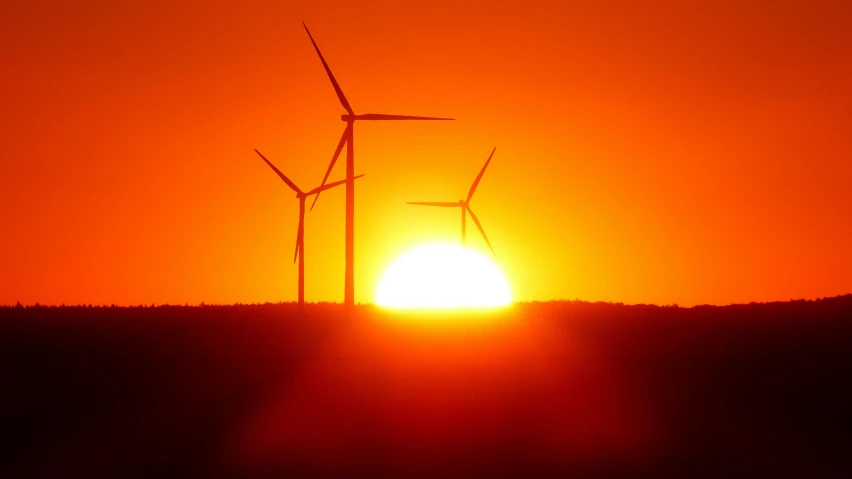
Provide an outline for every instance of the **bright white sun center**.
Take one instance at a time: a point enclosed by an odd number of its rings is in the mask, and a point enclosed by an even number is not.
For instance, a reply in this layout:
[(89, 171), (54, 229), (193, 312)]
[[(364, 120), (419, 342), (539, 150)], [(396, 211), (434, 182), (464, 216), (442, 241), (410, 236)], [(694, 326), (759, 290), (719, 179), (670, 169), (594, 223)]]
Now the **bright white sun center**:
[(506, 305), (512, 302), (510, 288), (498, 267), (487, 258), (476, 252), (453, 245), (428, 245), (411, 250), (394, 262), (384, 273), (379, 283), (376, 295), (376, 303), (382, 306), (398, 308), (444, 308), (467, 307), (489, 307)]

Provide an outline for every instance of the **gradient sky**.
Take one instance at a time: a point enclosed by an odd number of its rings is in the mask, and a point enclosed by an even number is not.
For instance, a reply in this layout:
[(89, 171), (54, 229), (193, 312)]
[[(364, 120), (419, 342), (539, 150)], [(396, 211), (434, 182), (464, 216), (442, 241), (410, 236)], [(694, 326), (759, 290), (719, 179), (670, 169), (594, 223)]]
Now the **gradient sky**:
[[(23, 2), (5, 6), (0, 19), (0, 303), (217, 303), (295, 300), (297, 271), (292, 262), (299, 201), (251, 150), (256, 147), (303, 188), (318, 186), (343, 127), (339, 104), (300, 23), (306, 21), (356, 112), (452, 116), (454, 123), (360, 123), (356, 129), (356, 171), (365, 174), (356, 191), (356, 300), (371, 302), (382, 271), (403, 252), (422, 243), (460, 241), (458, 212), (406, 206), (404, 201), (460, 200), (493, 146), (498, 150), (472, 202), (518, 300), (574, 299), (691, 305), (812, 298), (852, 292), (852, 3), (847, 1), (557, 2), (552, 1), (308, 2)], [(325, 194), (306, 221), (307, 300), (343, 300), (344, 193), (341, 189)], [(487, 254), (485, 243), (469, 228), (469, 246)], [(342, 160), (330, 179), (343, 178)]]

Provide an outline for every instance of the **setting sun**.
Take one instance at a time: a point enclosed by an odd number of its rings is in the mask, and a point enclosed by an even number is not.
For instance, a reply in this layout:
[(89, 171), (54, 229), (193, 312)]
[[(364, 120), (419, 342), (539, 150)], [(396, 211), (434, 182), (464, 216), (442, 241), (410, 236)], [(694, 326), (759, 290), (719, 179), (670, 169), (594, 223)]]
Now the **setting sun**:
[(507, 305), (512, 301), (510, 289), (502, 273), (492, 261), (478, 253), (458, 246), (444, 244), (423, 246), (410, 251), (395, 261), (384, 273), (379, 283), (376, 296), (376, 303), (381, 306), (400, 308), (444, 308), (467, 307), (490, 307)]

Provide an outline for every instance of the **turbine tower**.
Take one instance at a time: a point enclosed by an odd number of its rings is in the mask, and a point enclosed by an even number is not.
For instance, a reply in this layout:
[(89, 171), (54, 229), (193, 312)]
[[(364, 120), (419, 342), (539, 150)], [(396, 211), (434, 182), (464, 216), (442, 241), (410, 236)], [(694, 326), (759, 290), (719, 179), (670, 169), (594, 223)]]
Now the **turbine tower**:
[(407, 204), (428, 206), (445, 207), (461, 207), (461, 229), (462, 245), (464, 248), (466, 241), (466, 214), (469, 213), (471, 217), (491, 251), (496, 260), (496, 254), (488, 238), (477, 217), (470, 207), (470, 202), (475, 191), (496, 150), (495, 147), (471, 186), (467, 198), (456, 202), (408, 202)]
[[(304, 230), (305, 202), (306, 198), (312, 195), (317, 195), (322, 191), (344, 184), (346, 180), (339, 181), (323, 185), (307, 192), (304, 192), (300, 189), (265, 157), (256, 148), (255, 151), (270, 167), (290, 188), (296, 192), (296, 196), (299, 200), (300, 204), (299, 218), (296, 243), (296, 249), (294, 255), (294, 263), (298, 259), (298, 302), (300, 306), (304, 304)], [(353, 178), (359, 178), (365, 175), (358, 175)]]
[[(344, 95), (340, 87), (307, 27), (303, 21), (304, 27), (315, 49), (340, 102), (346, 113), (341, 116), (341, 120), (345, 122), (346, 126), (333, 155), (332, 159), (321, 184), (324, 185), (344, 145), (347, 145), (346, 164), (346, 204), (345, 237), (345, 273), (344, 304), (348, 306), (354, 306), (354, 177), (354, 122), (360, 120), (376, 121), (391, 120), (454, 120), (450, 118), (441, 118), (401, 115), (377, 114), (370, 113), (364, 114), (356, 114)], [(313, 210), (319, 195), (318, 193), (311, 206)]]

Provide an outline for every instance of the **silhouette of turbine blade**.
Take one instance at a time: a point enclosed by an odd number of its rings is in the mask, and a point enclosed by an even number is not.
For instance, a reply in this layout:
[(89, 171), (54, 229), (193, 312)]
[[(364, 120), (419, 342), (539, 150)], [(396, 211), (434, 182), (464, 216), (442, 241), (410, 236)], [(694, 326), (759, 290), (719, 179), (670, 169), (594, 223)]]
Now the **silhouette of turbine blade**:
[(483, 237), (489, 248), (496, 259), (497, 259), (497, 255), (488, 239), (486, 234), (478, 219), (472, 210), (467, 206), (467, 210)]
[(301, 239), (303, 238), (304, 218), (304, 209), (300, 205), (300, 213), (297, 232), (296, 244), (293, 261), (295, 265), (298, 255), (299, 251), (302, 246), (301, 243)]
[[(343, 147), (348, 140), (350, 132), (350, 125), (347, 125), (336, 148), (331, 161), (326, 172), (322, 181), (320, 187), (324, 186), (341, 152)], [(314, 199), (311, 205), (310, 212), (313, 209), (319, 197), (319, 194), (317, 194)]]
[(466, 202), (470, 201), (479, 183), (483, 176), (485, 171), (489, 164), (496, 150), (495, 146), (488, 158), (478, 175), (474, 181), (470, 189), (467, 197)]
[[(306, 193), (305, 192), (305, 196), (309, 196), (311, 195), (318, 194), (322, 191), (324, 191), (346, 183), (347, 180), (342, 180), (327, 184), (313, 189)], [(357, 179), (366, 176), (363, 174), (353, 177), (353, 179)]]
[(458, 207), (461, 205), (457, 202), (408, 202), (405, 204), (416, 205), (430, 206), (445, 207)]
[(386, 120), (424, 120), (447, 121), (452, 121), (456, 119), (450, 118), (430, 117), (418, 116), (400, 115), (378, 114), (365, 114), (361, 115), (357, 115), (355, 119), (362, 120), (373, 120), (377, 121)]
[[(297, 233), (296, 246), (295, 248), (293, 262), (295, 264), (297, 259), (300, 246), (299, 235), (298, 231)], [(301, 229), (301, 221), (300, 224), (299, 229)]]
[(354, 112), (344, 95), (338, 83), (332, 73), (326, 61), (320, 51), (305, 23), (302, 22), (305, 29), (319, 57), (326, 72), (343, 107), (350, 115), (354, 115)]
[(263, 155), (256, 149), (253, 149), (278, 175), (289, 187), (299, 194), (302, 194), (302, 191), (288, 178), (279, 170)]

